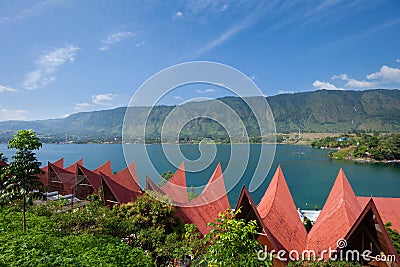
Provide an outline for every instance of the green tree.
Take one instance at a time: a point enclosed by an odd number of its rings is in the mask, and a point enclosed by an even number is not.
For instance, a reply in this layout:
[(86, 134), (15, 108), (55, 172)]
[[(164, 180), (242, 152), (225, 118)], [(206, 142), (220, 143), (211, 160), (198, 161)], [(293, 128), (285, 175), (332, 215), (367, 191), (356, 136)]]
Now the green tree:
[(181, 246), (182, 236), (184, 232), (184, 227), (181, 221), (175, 217), (176, 210), (171, 201), (167, 196), (163, 196), (153, 191), (145, 194), (132, 203), (127, 203), (115, 208), (114, 212), (124, 221), (126, 222), (127, 230), (130, 239), (129, 243), (144, 250), (148, 251), (155, 261), (158, 266), (168, 266), (174, 263), (177, 249)]
[(400, 254), (400, 233), (396, 230), (391, 228), (392, 224), (391, 222), (387, 222), (385, 225), (385, 227), (392, 242), (398, 254), (399, 256)]
[(161, 175), (161, 182), (157, 185), (160, 187), (162, 187), (164, 185), (173, 177), (174, 173), (171, 171), (166, 171), (168, 172), (163, 172)]
[(206, 251), (203, 256), (202, 263), (211, 266), (272, 266), (272, 264), (267, 257), (263, 260), (258, 259), (258, 251), (263, 250), (263, 246), (256, 240), (257, 230), (257, 225), (255, 221), (246, 222), (244, 219), (236, 219), (235, 216), (240, 210), (234, 212), (227, 212), (222, 214), (217, 218), (215, 223), (209, 223), (208, 225), (212, 228), (209, 233), (204, 237), (204, 241), (208, 244)]
[(32, 130), (19, 130), (9, 142), (8, 147), (10, 149), (16, 149), (16, 153), (12, 158), (11, 162), (5, 169), (1, 176), (2, 188), (0, 191), (0, 199), (2, 203), (11, 201), (20, 200), (22, 199), (23, 203), (22, 211), (23, 213), (23, 231), (26, 231), (26, 210), (27, 200), (31, 201), (35, 197), (42, 196), (43, 186), (37, 175), (41, 173), (40, 167), (41, 163), (37, 159), (33, 150), (38, 150), (42, 145), (40, 140)]

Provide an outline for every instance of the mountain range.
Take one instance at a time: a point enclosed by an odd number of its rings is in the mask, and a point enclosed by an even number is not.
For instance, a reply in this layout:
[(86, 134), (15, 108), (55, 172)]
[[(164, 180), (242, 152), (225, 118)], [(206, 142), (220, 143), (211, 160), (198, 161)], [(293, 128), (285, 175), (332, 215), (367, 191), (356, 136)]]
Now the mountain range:
[[(277, 132), (283, 133), (300, 131), (305, 132), (344, 132), (363, 131), (400, 132), (400, 90), (394, 89), (374, 89), (361, 91), (343, 90), (322, 90), (289, 94), (283, 94), (266, 97), (274, 118)], [(29, 121), (0, 121), (0, 142), (5, 142), (11, 138), (14, 133), (20, 129), (32, 129), (41, 137), (44, 142), (59, 142), (66, 141), (85, 142), (120, 141), (126, 107), (120, 107), (114, 109), (76, 113), (65, 118)], [(240, 136), (244, 130), (233, 120), (226, 110), (216, 107), (214, 99), (200, 102), (189, 102), (184, 105), (185, 109), (193, 112), (199, 117), (187, 122), (180, 133), (179, 139), (195, 139), (207, 137), (215, 139), (224, 139), (228, 135), (224, 127), (230, 128)], [(155, 106), (147, 117), (150, 107), (129, 107), (129, 137), (134, 141), (141, 137), (139, 129), (146, 128), (146, 137), (153, 141), (160, 138), (160, 130), (165, 120), (176, 106)], [(256, 136), (260, 134), (255, 118), (247, 104), (240, 97), (224, 97), (217, 100), (227, 105), (236, 113), (243, 122), (249, 135)], [(172, 122), (171, 128), (180, 127), (181, 122)], [(212, 119), (208, 118), (203, 114), (212, 114)], [(142, 125), (146, 122), (146, 126)]]

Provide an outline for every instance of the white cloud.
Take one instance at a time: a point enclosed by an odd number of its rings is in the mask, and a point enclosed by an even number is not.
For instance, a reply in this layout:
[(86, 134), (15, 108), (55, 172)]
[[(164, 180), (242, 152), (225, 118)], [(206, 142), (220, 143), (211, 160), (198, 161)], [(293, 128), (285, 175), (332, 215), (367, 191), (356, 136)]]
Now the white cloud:
[(114, 33), (110, 35), (105, 39), (101, 41), (103, 45), (101, 46), (99, 50), (101, 51), (105, 51), (111, 48), (111, 46), (124, 40), (135, 36), (137, 34), (127, 31), (123, 32), (120, 32)]
[(92, 102), (95, 104), (105, 106), (110, 106), (111, 104), (110, 102), (114, 100), (116, 96), (115, 94), (109, 93), (105, 93), (107, 94), (103, 94), (93, 95), (92, 98)]
[(396, 82), (396, 83), (400, 82), (400, 68), (392, 68), (388, 66), (384, 65), (385, 66), (382, 66), (380, 70), (367, 76), (367, 79), (372, 80), (380, 79), (385, 83)]
[(286, 90), (278, 90), (278, 92), (276, 93), (281, 94), (291, 94), (296, 93), (294, 91)]
[(400, 63), (400, 59), (397, 59), (396, 62), (399, 63)]
[(185, 99), (180, 96), (174, 96), (173, 98), (178, 100), (182, 100), (182, 101)]
[(86, 108), (91, 106), (92, 105), (86, 102), (82, 102), (84, 103), (76, 103), (74, 107), (75, 110), (82, 110)]
[(58, 68), (64, 64), (68, 62), (73, 63), (77, 52), (80, 49), (77, 47), (72, 45), (68, 45), (60, 48), (55, 48), (37, 59), (35, 62), (37, 69), (34, 70), (27, 73), (23, 86), (26, 89), (33, 90), (38, 88), (43, 87), (55, 80), (55, 74)]
[(17, 92), (18, 90), (11, 87), (7, 86), (0, 85), (0, 92)]
[(60, 118), (66, 118), (70, 116), (72, 114), (67, 113), (65, 114), (60, 115)]
[(201, 94), (212, 93), (217, 92), (217, 90), (210, 88), (209, 89), (201, 90), (196, 90), (196, 92)]
[(378, 83), (367, 81), (362, 81), (354, 79), (349, 79), (347, 83), (344, 86), (344, 87), (349, 88), (353, 88), (357, 89), (368, 88), (376, 87), (378, 84)]
[(347, 82), (344, 85), (345, 88), (350, 88), (359, 89), (376, 87), (379, 84), (376, 82), (366, 81), (349, 78), (347, 74), (342, 74), (338, 75), (334, 75), (330, 78), (332, 79), (335, 80), (342, 80)]
[(231, 38), (252, 25), (261, 17), (259, 13), (257, 12), (252, 12), (252, 13), (229, 28), (217, 37), (206, 44), (194, 53), (193, 58), (196, 58), (222, 44)]
[(317, 80), (316, 79), (313, 83), (314, 88), (319, 89), (336, 90), (341, 90), (341, 88), (338, 88), (334, 85), (328, 82), (324, 82)]
[(182, 15), (184, 14), (180, 11), (177, 11), (175, 14), (175, 16), (176, 18), (184, 16)]
[(4, 108), (0, 108), (0, 121), (13, 120), (25, 120), (27, 119), (26, 114), (27, 116), (27, 111), (21, 109), (13, 110), (6, 109)]
[[(38, 14), (44, 10), (48, 9), (50, 7), (56, 6), (63, 3), (63, 1), (55, 0), (45, 0), (36, 4), (23, 9), (22, 9), (15, 14), (10, 16), (5, 16), (0, 18), (0, 24), (5, 24), (15, 22), (22, 20), (24, 20), (30, 17)], [(30, 1), (33, 2), (35, 1)]]

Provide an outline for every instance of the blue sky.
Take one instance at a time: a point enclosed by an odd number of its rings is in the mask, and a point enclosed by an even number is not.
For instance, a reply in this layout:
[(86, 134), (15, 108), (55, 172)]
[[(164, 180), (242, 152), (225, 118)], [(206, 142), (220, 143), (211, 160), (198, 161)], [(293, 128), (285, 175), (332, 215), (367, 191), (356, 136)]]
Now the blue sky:
[[(162, 69), (175, 64), (195, 60), (206, 60), (223, 63), (238, 69), (253, 79), (265, 95), (271, 95), (320, 89), (361, 90), (372, 88), (400, 88), (400, 0), (385, 0), (349, 1), (345, 0), (293, 1), (133, 1), (26, 0), (16, 1), (0, 1), (0, 120), (20, 119), (27, 120), (64, 117), (72, 113), (126, 106), (136, 89), (149, 77)], [(162, 102), (168, 104), (176, 104), (194, 97), (218, 97), (227, 93), (222, 89), (203, 85), (197, 87), (192, 85), (170, 93)]]

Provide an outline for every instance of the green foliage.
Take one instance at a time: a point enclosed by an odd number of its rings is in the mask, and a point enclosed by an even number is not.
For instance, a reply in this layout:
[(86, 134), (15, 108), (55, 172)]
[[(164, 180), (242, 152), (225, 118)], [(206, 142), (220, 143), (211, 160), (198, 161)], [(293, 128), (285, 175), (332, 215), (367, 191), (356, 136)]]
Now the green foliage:
[(9, 141), (8, 148), (16, 148), (16, 154), (12, 157), (12, 161), (8, 166), (4, 167), (4, 171), (2, 171), (1, 178), (0, 201), (4, 203), (22, 199), (23, 203), (22, 212), (23, 210), (23, 229), (25, 232), (26, 226), (25, 216), (26, 206), (26, 202), (32, 202), (33, 197), (34, 198), (42, 197), (43, 187), (37, 175), (41, 173), (40, 167), (41, 163), (37, 160), (36, 155), (31, 151), (39, 149), (42, 145), (39, 139), (33, 131), (29, 130), (21, 130)]
[(208, 223), (213, 229), (205, 236), (204, 240), (208, 245), (207, 249), (202, 259), (202, 263), (212, 266), (271, 266), (271, 263), (268, 258), (261, 262), (256, 255), (259, 250), (263, 250), (263, 246), (256, 240), (257, 230), (257, 225), (255, 221), (246, 222), (242, 219), (236, 219), (235, 216), (240, 210), (234, 212), (227, 212), (222, 214), (217, 218), (215, 223)]
[(8, 147), (9, 148), (14, 148), (21, 151), (26, 151), (37, 150), (42, 147), (42, 143), (41, 143), (39, 138), (35, 135), (37, 134), (31, 130), (19, 130), (9, 142)]
[(389, 222), (385, 224), (385, 227), (392, 242), (396, 250), (398, 255), (400, 255), (400, 233), (396, 230), (391, 228), (392, 224), (393, 223)]
[(123, 204), (113, 210), (121, 220), (127, 222), (129, 235), (129, 243), (144, 250), (149, 251), (151, 255), (154, 259), (158, 266), (167, 266), (173, 262), (181, 245), (182, 237), (184, 230), (183, 224), (175, 216), (176, 211), (172, 204), (170, 199), (153, 192), (154, 196), (147, 193), (137, 199), (136, 202)]
[(392, 134), (382, 135), (359, 133), (353, 136), (346, 136), (347, 140), (338, 142), (337, 137), (328, 137), (318, 140), (312, 142), (311, 146), (318, 148), (324, 147), (327, 148), (335, 148), (340, 147), (341, 149), (335, 152), (331, 151), (329, 156), (336, 159), (360, 159), (360, 158), (376, 160), (376, 161), (389, 160), (400, 160), (400, 134)]
[(175, 258), (182, 259), (184, 258), (184, 256), (190, 255), (193, 260), (197, 259), (203, 252), (204, 254), (205, 248), (206, 248), (202, 239), (201, 240), (201, 235), (197, 228), (197, 226), (193, 224), (185, 224), (184, 227), (184, 232), (182, 240), (180, 246), (175, 250), (176, 256), (175, 254)]
[(196, 193), (195, 194), (194, 187), (192, 186), (190, 186), (188, 194), (188, 200), (190, 201), (194, 199), (200, 195)]
[(118, 238), (106, 235), (81, 234), (60, 236), (49, 217), (43, 216), (38, 216), (32, 213), (28, 212), (26, 217), (31, 226), (26, 232), (21, 232), (19, 225), (16, 223), (19, 213), (7, 208), (0, 210), (0, 265), (3, 266), (154, 266), (150, 258), (146, 256), (145, 252), (139, 248), (134, 248), (126, 245)]
[(164, 185), (173, 177), (174, 173), (175, 172), (169, 171), (165, 172), (164, 171), (161, 175), (161, 182), (157, 185), (160, 187), (162, 187)]

